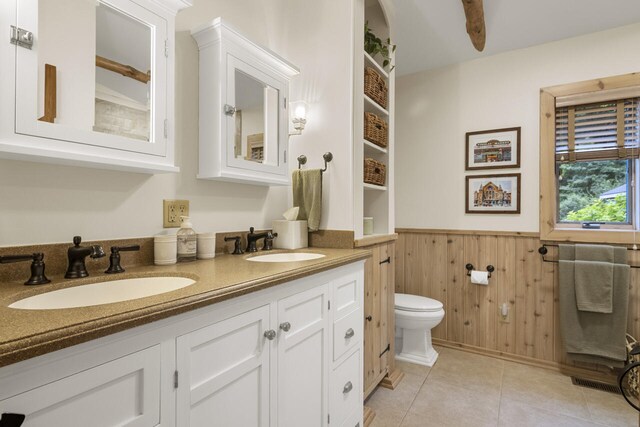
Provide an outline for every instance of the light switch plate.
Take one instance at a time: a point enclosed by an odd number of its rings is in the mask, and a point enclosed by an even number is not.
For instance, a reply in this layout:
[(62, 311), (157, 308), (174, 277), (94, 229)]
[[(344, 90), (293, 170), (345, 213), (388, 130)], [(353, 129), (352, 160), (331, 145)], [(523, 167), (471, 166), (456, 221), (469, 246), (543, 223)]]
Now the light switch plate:
[(189, 200), (163, 200), (163, 228), (179, 228), (181, 223), (181, 216), (189, 216)]

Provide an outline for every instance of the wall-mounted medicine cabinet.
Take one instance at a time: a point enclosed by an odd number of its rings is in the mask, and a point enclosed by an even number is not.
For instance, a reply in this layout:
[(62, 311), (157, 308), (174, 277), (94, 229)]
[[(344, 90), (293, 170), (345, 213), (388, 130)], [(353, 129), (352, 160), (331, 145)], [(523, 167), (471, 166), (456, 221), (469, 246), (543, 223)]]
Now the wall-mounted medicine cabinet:
[(192, 35), (198, 44), (200, 57), (199, 178), (265, 185), (288, 185), (290, 181), (287, 164), (288, 122), (288, 90), (290, 78), (300, 72), (297, 68), (271, 51), (258, 45), (245, 37), (220, 17), (211, 22), (193, 30)]
[(191, 0), (7, 0), (0, 3), (0, 28), (11, 33), (11, 38), (0, 43), (0, 63), (4, 64), (0, 83), (0, 157), (14, 159), (105, 168), (150, 173), (179, 171), (174, 162), (174, 20), (178, 11), (191, 5)]

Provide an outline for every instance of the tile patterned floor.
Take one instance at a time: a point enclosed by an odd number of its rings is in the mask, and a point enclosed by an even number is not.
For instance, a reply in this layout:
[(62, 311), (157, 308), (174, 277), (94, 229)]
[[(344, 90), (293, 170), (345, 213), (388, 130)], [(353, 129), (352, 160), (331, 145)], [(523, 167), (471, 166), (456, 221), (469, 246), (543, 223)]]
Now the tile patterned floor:
[(379, 387), (365, 404), (375, 410), (376, 415), (371, 427), (485, 426), (516, 427), (638, 426), (638, 413), (626, 403), (622, 397), (609, 393), (572, 385), (570, 378), (550, 370), (528, 366), (447, 348), (438, 348), (440, 356), (433, 368), (400, 362), (397, 363), (406, 375), (395, 391)]

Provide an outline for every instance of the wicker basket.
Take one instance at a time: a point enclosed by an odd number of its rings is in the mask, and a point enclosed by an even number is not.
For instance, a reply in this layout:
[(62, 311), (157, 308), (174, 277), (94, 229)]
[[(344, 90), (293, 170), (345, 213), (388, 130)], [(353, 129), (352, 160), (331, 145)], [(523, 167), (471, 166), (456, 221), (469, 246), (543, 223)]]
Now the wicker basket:
[[(631, 394), (636, 398), (640, 397), (640, 387), (639, 382), (638, 373), (637, 369), (633, 369), (629, 374), (627, 378), (628, 384), (628, 389)], [(626, 342), (628, 363), (640, 362), (640, 356), (636, 355), (632, 355), (631, 352), (638, 343), (634, 337), (627, 333), (626, 336)]]
[(364, 182), (375, 185), (384, 186), (386, 177), (386, 168), (385, 164), (370, 158), (365, 158), (364, 163)]
[(388, 124), (376, 115), (369, 112), (365, 112), (364, 125), (364, 138), (369, 141), (383, 148), (386, 148), (388, 144)]
[(365, 67), (364, 86), (364, 93), (385, 109), (387, 108), (388, 98), (388, 89), (385, 81), (372, 67)]

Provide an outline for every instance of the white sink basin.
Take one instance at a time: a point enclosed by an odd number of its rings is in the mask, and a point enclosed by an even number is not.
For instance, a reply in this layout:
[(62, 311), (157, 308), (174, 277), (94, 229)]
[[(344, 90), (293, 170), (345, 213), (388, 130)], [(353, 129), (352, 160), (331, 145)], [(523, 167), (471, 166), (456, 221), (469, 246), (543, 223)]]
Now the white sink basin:
[(9, 308), (32, 310), (57, 309), (91, 306), (126, 301), (161, 294), (186, 287), (196, 283), (192, 279), (181, 277), (147, 277), (116, 280), (83, 285), (49, 292), (20, 300), (10, 305)]
[(248, 258), (248, 261), (259, 262), (291, 262), (304, 261), (316, 259), (325, 257), (325, 255), (316, 253), (310, 253), (305, 252), (301, 253), (280, 253), (264, 255), (256, 256)]

